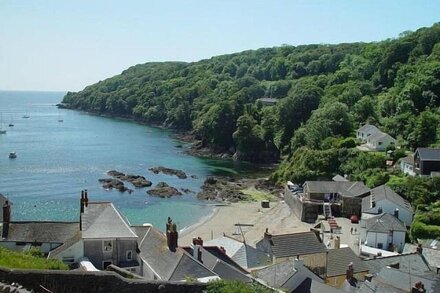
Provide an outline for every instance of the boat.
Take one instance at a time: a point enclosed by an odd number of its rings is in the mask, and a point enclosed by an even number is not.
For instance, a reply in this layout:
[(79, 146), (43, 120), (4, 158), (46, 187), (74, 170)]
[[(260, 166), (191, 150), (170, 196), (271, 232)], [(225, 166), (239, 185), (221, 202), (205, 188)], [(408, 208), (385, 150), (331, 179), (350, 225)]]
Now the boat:
[(26, 114), (21, 117), (23, 118), (30, 118), (30, 116)]
[(17, 155), (15, 151), (14, 152), (10, 152), (9, 154), (9, 158), (11, 158), (12, 159), (17, 157)]
[(58, 122), (63, 122), (63, 119), (61, 119), (59, 110), (58, 113)]
[(11, 115), (11, 120), (8, 126), (11, 127), (13, 127), (14, 126), (13, 121), (13, 119)]

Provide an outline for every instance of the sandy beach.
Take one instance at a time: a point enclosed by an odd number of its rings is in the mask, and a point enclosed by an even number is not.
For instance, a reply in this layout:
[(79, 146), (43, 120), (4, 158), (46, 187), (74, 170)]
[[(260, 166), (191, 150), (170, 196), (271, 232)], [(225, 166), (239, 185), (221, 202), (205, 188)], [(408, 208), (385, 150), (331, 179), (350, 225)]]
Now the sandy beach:
[(239, 227), (234, 225), (238, 223), (252, 225), (254, 226), (242, 226), (242, 230), (247, 243), (253, 245), (261, 239), (266, 228), (272, 233), (276, 234), (309, 231), (310, 225), (302, 222), (293, 214), (287, 204), (282, 201), (270, 203), (271, 208), (261, 208), (261, 202), (247, 202), (233, 203), (229, 205), (216, 207), (211, 217), (203, 220), (199, 223), (186, 229), (180, 233), (179, 242), (179, 246), (186, 246), (190, 244), (193, 237), (200, 237), (206, 241), (222, 236), (224, 233), (229, 236), (242, 240), (242, 236)]

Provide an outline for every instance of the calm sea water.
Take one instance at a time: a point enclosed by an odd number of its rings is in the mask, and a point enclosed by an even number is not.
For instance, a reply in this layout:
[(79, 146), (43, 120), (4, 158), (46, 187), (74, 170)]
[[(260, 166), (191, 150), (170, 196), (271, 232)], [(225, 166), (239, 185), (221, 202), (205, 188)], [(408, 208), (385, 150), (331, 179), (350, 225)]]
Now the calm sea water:
[[(133, 224), (151, 223), (162, 230), (169, 215), (178, 223), (180, 229), (195, 223), (212, 212), (211, 208), (191, 195), (162, 199), (149, 196), (144, 189), (136, 189), (129, 183), (124, 183), (135, 191), (131, 194), (104, 190), (98, 182), (98, 178), (107, 178), (106, 171), (113, 170), (144, 176), (153, 182), (153, 186), (161, 180), (177, 188), (188, 188), (196, 193), (208, 175), (243, 172), (253, 167), (244, 165), (235, 165), (230, 161), (201, 159), (184, 154), (185, 146), (178, 148), (182, 143), (172, 138), (170, 132), (122, 120), (96, 116), (77, 111), (58, 109), (54, 106), (61, 101), (64, 93), (58, 92), (12, 92), (0, 91), (0, 112), (7, 134), (0, 134), (0, 193), (8, 196), (13, 203), (12, 220), (42, 220), (75, 221), (79, 219), (79, 198), (81, 189), (88, 189), (90, 201), (111, 200)], [(151, 173), (148, 169), (156, 166), (164, 166), (183, 170), (189, 175), (194, 175), (198, 178), (178, 179), (177, 177)], [(9, 159), (8, 155), (12, 150), (17, 152), (17, 159)], [(12, 122), (15, 127), (7, 127)], [(30, 115), (27, 119), (23, 115)]]

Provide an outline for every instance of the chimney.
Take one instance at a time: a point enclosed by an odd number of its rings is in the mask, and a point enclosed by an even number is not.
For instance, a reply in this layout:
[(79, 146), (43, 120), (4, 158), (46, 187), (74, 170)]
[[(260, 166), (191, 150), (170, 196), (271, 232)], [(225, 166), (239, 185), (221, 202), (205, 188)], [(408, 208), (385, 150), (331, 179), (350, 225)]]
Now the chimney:
[(394, 218), (395, 216), (398, 220), (399, 216), (399, 210), (397, 207), (394, 212)]
[(80, 212), (81, 214), (84, 213), (84, 203), (85, 199), (84, 196), (84, 192), (82, 189), (81, 193), (80, 204)]
[(84, 198), (85, 196), (84, 201), (85, 207), (88, 207), (88, 200), (89, 202), (88, 197), (88, 193), (86, 188), (84, 191)]
[(334, 239), (334, 249), (339, 249), (340, 247), (340, 241), (341, 241), (339, 236), (336, 236)]
[(11, 215), (11, 207), (8, 200), (6, 200), (3, 206), (3, 217), (2, 222), (3, 220), (2, 238), (7, 238), (9, 230), (9, 226)]
[(268, 242), (269, 241), (270, 244), (273, 245), (272, 236), (272, 234), (268, 232), (268, 228), (267, 227), (264, 233), (264, 240), (265, 238)]
[(169, 216), (168, 218), (166, 228), (167, 244), (170, 251), (176, 251), (178, 240), (178, 234), (176, 224), (172, 222), (172, 220)]
[(426, 292), (426, 290), (423, 283), (421, 281), (417, 281), (414, 285), (414, 286), (411, 291), (411, 293), (415, 293)]
[(366, 274), (365, 277), (365, 281), (367, 281), (371, 282), (373, 277), (373, 275), (371, 274)]
[[(219, 249), (223, 252), (222, 253), (226, 255), (226, 249), (222, 246), (221, 245)], [(437, 270), (437, 275), (438, 273), (439, 267)]]
[(353, 268), (353, 264), (351, 261), (348, 266), (348, 268), (346, 272), (346, 278), (347, 280), (351, 280), (353, 277), (354, 272)]

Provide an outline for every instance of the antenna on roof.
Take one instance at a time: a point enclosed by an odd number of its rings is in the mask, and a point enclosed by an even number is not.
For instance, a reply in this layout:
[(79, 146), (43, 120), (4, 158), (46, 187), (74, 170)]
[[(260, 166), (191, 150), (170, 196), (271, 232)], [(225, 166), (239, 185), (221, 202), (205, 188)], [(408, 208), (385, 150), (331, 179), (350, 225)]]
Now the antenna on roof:
[(252, 227), (255, 225), (251, 224), (243, 224), (237, 223), (233, 225), (239, 227), (240, 232), (242, 236), (243, 242), (245, 245), (246, 243), (243, 231), (241, 227)]

